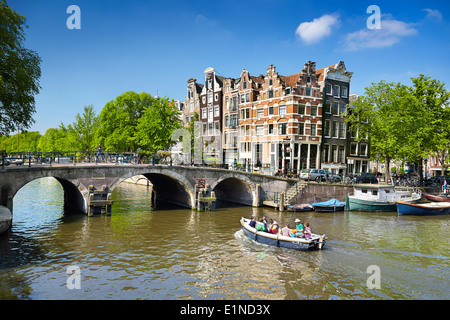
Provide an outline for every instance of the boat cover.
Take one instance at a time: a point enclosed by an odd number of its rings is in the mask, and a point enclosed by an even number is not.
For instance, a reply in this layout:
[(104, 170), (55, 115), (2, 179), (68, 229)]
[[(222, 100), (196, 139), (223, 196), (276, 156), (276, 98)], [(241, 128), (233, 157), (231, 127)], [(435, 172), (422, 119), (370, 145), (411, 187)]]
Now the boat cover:
[(344, 206), (345, 204), (345, 202), (342, 202), (334, 198), (324, 202), (314, 203), (311, 205), (316, 206), (328, 206), (332, 207), (337, 206)]

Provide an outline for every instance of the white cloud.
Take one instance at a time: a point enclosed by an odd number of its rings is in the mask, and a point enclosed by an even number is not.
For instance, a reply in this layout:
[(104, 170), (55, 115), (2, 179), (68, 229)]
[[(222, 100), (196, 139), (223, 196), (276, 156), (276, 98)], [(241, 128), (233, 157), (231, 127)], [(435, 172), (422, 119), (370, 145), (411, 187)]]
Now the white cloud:
[(427, 12), (426, 18), (429, 18), (434, 20), (441, 21), (442, 19), (442, 14), (439, 10), (427, 8), (426, 9), (422, 9)]
[(347, 35), (344, 43), (346, 50), (353, 51), (369, 48), (376, 48), (389, 47), (400, 41), (402, 37), (414, 35), (418, 32), (413, 26), (413, 24), (406, 23), (398, 20), (388, 19), (382, 17), (381, 22), (381, 29), (371, 29), (365, 28)]
[(334, 14), (332, 15), (327, 14), (315, 19), (311, 22), (304, 22), (299, 25), (296, 30), (296, 35), (300, 37), (304, 42), (308, 44), (316, 42), (327, 36), (331, 34), (332, 26), (339, 23), (338, 15)]

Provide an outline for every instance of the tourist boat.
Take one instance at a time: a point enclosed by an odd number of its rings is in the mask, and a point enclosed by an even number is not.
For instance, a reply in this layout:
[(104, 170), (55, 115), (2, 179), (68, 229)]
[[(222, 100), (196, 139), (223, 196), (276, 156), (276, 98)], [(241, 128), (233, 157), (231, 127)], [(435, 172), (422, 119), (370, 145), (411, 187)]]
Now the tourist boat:
[(314, 207), (312, 205), (308, 204), (296, 204), (292, 205), (287, 205), (287, 211), (297, 211), (295, 212), (313, 211), (314, 209)]
[(321, 250), (325, 245), (327, 238), (325, 235), (312, 234), (310, 239), (288, 237), (278, 234), (273, 234), (266, 232), (257, 230), (249, 225), (250, 219), (241, 218), (240, 222), (243, 230), (246, 236), (250, 239), (256, 242), (268, 245), (284, 248), (299, 250)]
[(450, 196), (442, 194), (440, 195), (438, 195), (424, 194), (424, 197), (430, 201), (437, 202), (450, 202)]
[(399, 188), (389, 185), (354, 185), (354, 194), (352, 195), (347, 194), (346, 199), (346, 210), (375, 211), (396, 211), (396, 201), (399, 201), (411, 203), (421, 203), (421, 193), (420, 189), (414, 190), (406, 188), (406, 189)]
[(313, 206), (315, 211), (322, 212), (335, 212), (344, 211), (344, 210), (346, 203), (333, 198), (329, 200), (324, 202), (312, 203), (312, 207)]
[(435, 215), (450, 214), (450, 202), (435, 202), (418, 204), (414, 204), (406, 202), (396, 201), (397, 211), (399, 215)]

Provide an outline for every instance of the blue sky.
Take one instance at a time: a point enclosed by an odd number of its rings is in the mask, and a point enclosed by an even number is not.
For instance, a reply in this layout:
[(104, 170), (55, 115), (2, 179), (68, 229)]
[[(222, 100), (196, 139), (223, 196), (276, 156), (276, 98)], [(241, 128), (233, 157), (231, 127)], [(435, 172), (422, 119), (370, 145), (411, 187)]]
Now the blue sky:
[[(343, 60), (353, 75), (350, 91), (363, 94), (365, 87), (382, 80), (411, 84), (410, 78), (422, 73), (446, 83), (448, 90), (450, 81), (450, 1), (353, 1), (233, 0), (211, 1), (63, 0), (8, 0), (8, 4), (26, 17), (28, 23), (26, 46), (38, 52), (42, 59), (41, 93), (36, 97), (36, 122), (30, 129), (44, 133), (49, 128), (74, 122), (76, 113), (82, 113), (84, 105), (92, 104), (98, 114), (106, 103), (126, 91), (147, 92), (184, 101), (188, 79), (195, 76), (202, 84), (206, 67), (213, 67), (223, 76), (238, 77), (244, 67), (253, 75), (265, 74), (268, 64), (274, 64), (281, 75), (289, 75), (300, 71), (307, 60), (315, 61), (318, 69)], [(367, 29), (367, 21), (371, 14), (365, 12), (370, 5), (377, 5), (381, 12), (381, 29), (373, 30)], [(68, 29), (66, 23), (71, 14), (66, 12), (69, 5), (77, 5), (81, 11), (81, 29)]]

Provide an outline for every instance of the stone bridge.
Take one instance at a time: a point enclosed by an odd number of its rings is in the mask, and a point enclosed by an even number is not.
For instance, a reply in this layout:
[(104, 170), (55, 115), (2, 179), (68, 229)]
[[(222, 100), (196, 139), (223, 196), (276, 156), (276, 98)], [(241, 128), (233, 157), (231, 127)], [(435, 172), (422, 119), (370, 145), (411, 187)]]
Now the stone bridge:
[(128, 178), (139, 175), (145, 176), (151, 183), (155, 192), (155, 198), (173, 202), (194, 209), (199, 209), (198, 194), (202, 192), (213, 192), (217, 200), (222, 200), (254, 206), (259, 206), (275, 192), (283, 192), (296, 182), (293, 180), (270, 176), (230, 170), (213, 168), (180, 166), (152, 165), (115, 165), (74, 164), (70, 165), (35, 166), (27, 167), (9, 167), (0, 171), (0, 204), (12, 210), (13, 206), (13, 199), (18, 190), (31, 181), (43, 177), (52, 177), (59, 181), (64, 191), (64, 205), (91, 215), (99, 211), (110, 213), (113, 201), (111, 194), (115, 187)]

